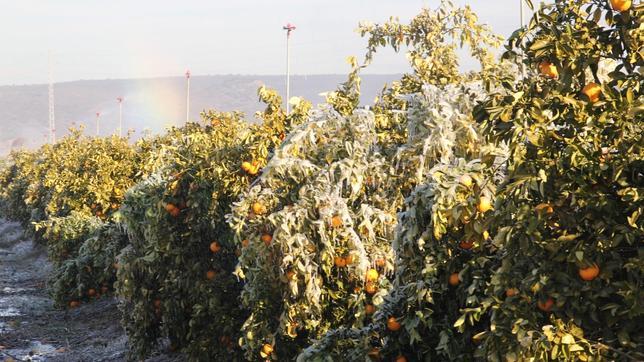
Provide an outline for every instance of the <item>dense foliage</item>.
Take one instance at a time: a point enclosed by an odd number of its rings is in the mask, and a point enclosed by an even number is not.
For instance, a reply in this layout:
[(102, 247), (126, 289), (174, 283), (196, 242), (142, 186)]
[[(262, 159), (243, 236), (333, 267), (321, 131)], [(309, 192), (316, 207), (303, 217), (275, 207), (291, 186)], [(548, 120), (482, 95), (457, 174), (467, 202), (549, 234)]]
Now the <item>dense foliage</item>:
[(49, 282), (52, 295), (56, 304), (62, 307), (66, 306), (73, 307), (85, 302), (89, 302), (114, 291), (113, 285), (116, 280), (116, 270), (119, 266), (116, 260), (118, 255), (128, 242), (128, 238), (121, 224), (117, 222), (96, 224), (96, 229), (89, 233), (90, 237), (82, 242), (75, 257), (66, 259), (54, 272)]
[(237, 263), (237, 250), (225, 217), (231, 205), (259, 174), (272, 150), (281, 143), (285, 132), (294, 124), (300, 123), (310, 106), (306, 101), (299, 102), (287, 118), (280, 106), (281, 98), (271, 91), (261, 88), (259, 97), (268, 104), (266, 110), (259, 115), (263, 122), (259, 124), (248, 123), (237, 113), (210, 112), (203, 114), (203, 124), (189, 124), (172, 132), (174, 136), (169, 143), (161, 148), (154, 162), (160, 165), (159, 169), (128, 192), (121, 211), (130, 236), (131, 245), (123, 252), (118, 273), (118, 293), (125, 299), (121, 305), (124, 325), (130, 338), (132, 356), (139, 358), (147, 356), (163, 336), (169, 338), (172, 348), (184, 351), (194, 360), (226, 360), (237, 354), (239, 330), (247, 312), (239, 305), (239, 295), (242, 284), (232, 273)]
[[(267, 108), (257, 114), (260, 123), (246, 122), (240, 113), (203, 112), (203, 121), (169, 129), (164, 135), (131, 144), (121, 137), (91, 138), (76, 130), (55, 145), (13, 153), (0, 165), (0, 216), (19, 221), (45, 243), (56, 269), (49, 284), (57, 306), (75, 307), (117, 289), (132, 359), (144, 359), (164, 340), (193, 360), (475, 360), (643, 360), (642, 306), (644, 218), (644, 124), (643, 119), (644, 7), (627, 0), (556, 0), (538, 9), (528, 25), (510, 36), (500, 62), (492, 54), (500, 42), (468, 7), (457, 8), (444, 0), (436, 10), (425, 9), (407, 25), (393, 19), (382, 24), (361, 23), (359, 31), (369, 44), (363, 65), (351, 56), (349, 80), (327, 95), (327, 103), (312, 111), (310, 103), (293, 97), (293, 112), (285, 115), (278, 94), (262, 87), (258, 96)], [(384, 46), (406, 51), (412, 71), (385, 88), (369, 110), (359, 109), (360, 73)], [(458, 53), (463, 46), (480, 65), (480, 70), (460, 72)]]
[(642, 149), (642, 74), (634, 70), (641, 65), (641, 12), (613, 11), (605, 1), (557, 2), (538, 11), (528, 28), (520, 30), (510, 39), (505, 58), (523, 61), (529, 71), (525, 78), (503, 83), (471, 114), (481, 122), (480, 132), (491, 144), (508, 145), (505, 157), (456, 160), (438, 166), (431, 172), (427, 183), (418, 186), (407, 200), (394, 243), (397, 260), (394, 286), (371, 324), (361, 329), (337, 328), (299, 357), (304, 360), (346, 356), (353, 360), (365, 355), (402, 360), (530, 360), (642, 360), (641, 305), (643, 224), (641, 219), (644, 153)]
[[(155, 153), (164, 138), (142, 139), (132, 146), (126, 138), (112, 137), (100, 138), (83, 136), (82, 129), (74, 130), (54, 145), (44, 145), (39, 150), (13, 152), (8, 159), (8, 163), (0, 172), (0, 203), (3, 216), (21, 222), (25, 228), (33, 233), (37, 240), (46, 244), (49, 256), (56, 268), (49, 281), (52, 294), (58, 306), (74, 306), (82, 299), (86, 299), (88, 289), (101, 290), (104, 286), (111, 290), (116, 274), (111, 266), (114, 262), (105, 259), (113, 259), (118, 250), (111, 250), (115, 237), (105, 231), (106, 223), (112, 223), (127, 188), (131, 186), (154, 165), (148, 166), (147, 157)], [(83, 248), (84, 243), (105, 244), (99, 253), (96, 245)], [(109, 268), (97, 274), (93, 268), (102, 268), (102, 264), (110, 264)]]

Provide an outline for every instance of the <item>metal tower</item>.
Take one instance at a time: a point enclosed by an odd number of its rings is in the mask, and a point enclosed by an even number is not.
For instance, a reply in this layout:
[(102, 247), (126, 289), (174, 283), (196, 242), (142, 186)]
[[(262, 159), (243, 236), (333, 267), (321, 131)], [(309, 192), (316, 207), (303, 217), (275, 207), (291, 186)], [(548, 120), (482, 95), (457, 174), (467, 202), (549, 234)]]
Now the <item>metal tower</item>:
[(49, 139), (52, 144), (56, 143), (55, 115), (55, 111), (54, 100), (55, 102), (54, 93), (53, 68), (53, 60), (52, 53), (50, 50), (48, 53), (48, 100), (49, 122)]
[(185, 74), (186, 80), (186, 123), (190, 122), (189, 121), (190, 101), (190, 82), (191, 74), (189, 69), (187, 69)]
[(100, 133), (99, 122), (100, 121), (100, 117), (101, 113), (100, 112), (96, 112), (96, 136), (98, 137)]

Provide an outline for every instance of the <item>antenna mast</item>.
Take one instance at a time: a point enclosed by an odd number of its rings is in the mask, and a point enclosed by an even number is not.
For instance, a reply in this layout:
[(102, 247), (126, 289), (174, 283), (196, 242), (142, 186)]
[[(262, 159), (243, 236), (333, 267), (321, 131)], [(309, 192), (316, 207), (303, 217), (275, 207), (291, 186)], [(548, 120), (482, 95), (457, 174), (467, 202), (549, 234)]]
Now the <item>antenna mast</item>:
[(52, 144), (56, 143), (55, 115), (54, 100), (55, 102), (54, 93), (53, 68), (53, 58), (52, 53), (50, 50), (48, 53), (48, 100), (49, 122), (49, 139)]

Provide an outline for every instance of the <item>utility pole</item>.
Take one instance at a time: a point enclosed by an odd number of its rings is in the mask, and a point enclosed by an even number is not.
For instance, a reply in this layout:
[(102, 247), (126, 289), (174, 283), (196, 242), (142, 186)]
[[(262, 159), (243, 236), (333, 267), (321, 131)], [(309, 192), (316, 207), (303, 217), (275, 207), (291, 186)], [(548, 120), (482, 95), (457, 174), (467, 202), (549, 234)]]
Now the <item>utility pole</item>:
[(186, 80), (186, 123), (190, 122), (189, 121), (190, 101), (190, 82), (191, 74), (189, 69), (187, 69), (185, 74)]
[[(520, 14), (520, 27), (523, 28), (524, 26), (524, 6), (523, 1), (525, 0), (519, 0)], [(521, 74), (524, 79), (525, 77), (525, 65), (522, 60), (521, 65)]]
[(99, 122), (101, 113), (100, 112), (96, 112), (96, 136), (98, 137), (100, 133)]
[(290, 98), (290, 38), (291, 32), (297, 28), (292, 24), (287, 22), (287, 25), (283, 26), (283, 30), (286, 30), (287, 37), (286, 52), (286, 114), (288, 115), (290, 110), (290, 106), (289, 102)]
[(50, 141), (52, 144), (56, 143), (55, 113), (55, 109), (54, 102), (55, 104), (54, 92), (53, 69), (53, 58), (52, 53), (50, 50), (48, 53), (48, 100), (49, 122), (49, 129)]
[(122, 109), (123, 97), (117, 97), (116, 99), (118, 103), (119, 107), (119, 125), (118, 129), (119, 133), (119, 137), (122, 137), (123, 116)]

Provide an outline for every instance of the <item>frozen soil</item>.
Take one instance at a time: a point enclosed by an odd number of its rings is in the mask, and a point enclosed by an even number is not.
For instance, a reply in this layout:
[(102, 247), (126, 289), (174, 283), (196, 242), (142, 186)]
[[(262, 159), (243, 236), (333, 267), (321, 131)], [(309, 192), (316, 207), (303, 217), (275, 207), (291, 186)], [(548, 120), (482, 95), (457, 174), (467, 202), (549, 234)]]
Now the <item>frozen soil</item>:
[[(112, 297), (104, 297), (92, 303), (84, 304), (73, 310), (55, 309), (46, 289), (46, 281), (53, 268), (47, 259), (45, 247), (35, 243), (24, 235), (21, 225), (0, 220), (0, 361), (127, 361), (127, 338), (120, 324), (120, 316), (117, 306), (117, 301)], [(186, 360), (182, 355), (169, 353), (166, 348), (162, 348), (146, 361), (155, 362), (165, 362)]]

